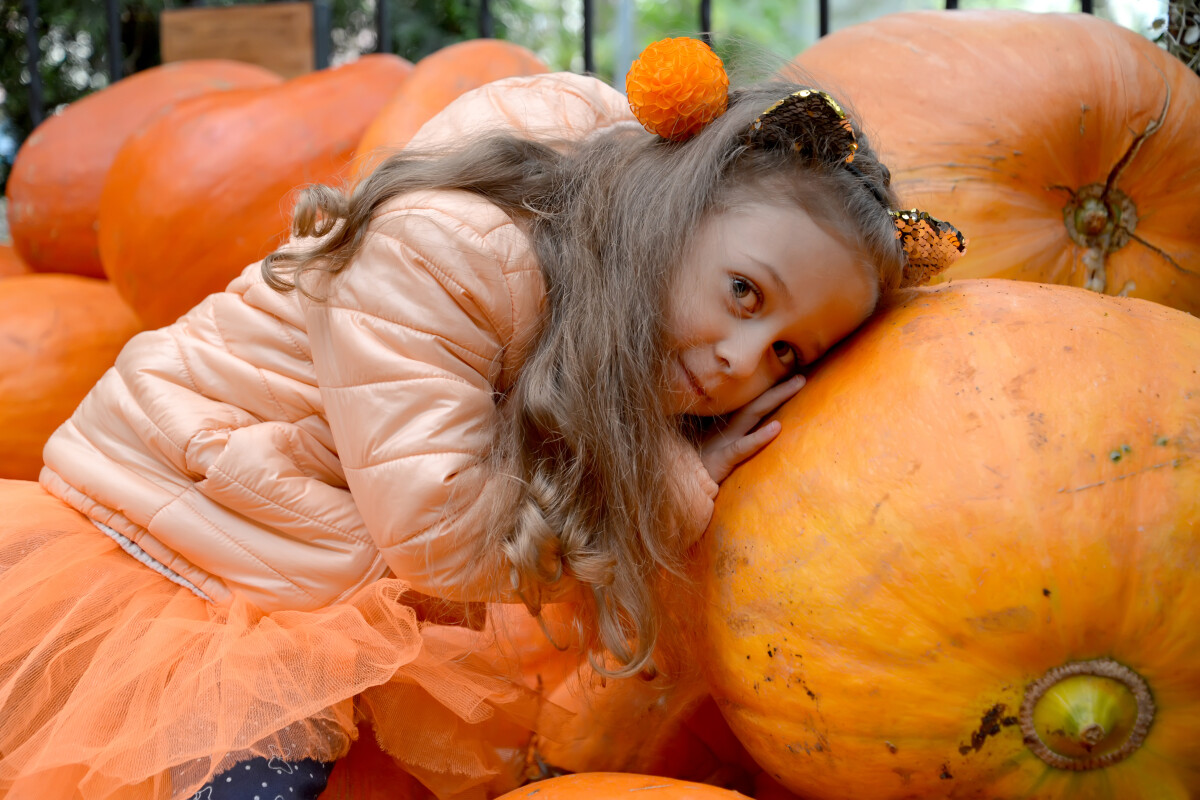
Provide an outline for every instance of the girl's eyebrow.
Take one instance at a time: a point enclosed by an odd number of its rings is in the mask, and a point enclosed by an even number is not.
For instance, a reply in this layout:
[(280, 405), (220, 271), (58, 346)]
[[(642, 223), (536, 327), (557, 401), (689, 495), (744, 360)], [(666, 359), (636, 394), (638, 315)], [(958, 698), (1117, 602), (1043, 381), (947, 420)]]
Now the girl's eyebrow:
[(775, 287), (782, 296), (784, 300), (789, 301), (792, 299), (790, 292), (788, 288), (777, 271), (770, 264), (750, 256), (749, 260), (760, 267), (769, 274), (775, 284)]

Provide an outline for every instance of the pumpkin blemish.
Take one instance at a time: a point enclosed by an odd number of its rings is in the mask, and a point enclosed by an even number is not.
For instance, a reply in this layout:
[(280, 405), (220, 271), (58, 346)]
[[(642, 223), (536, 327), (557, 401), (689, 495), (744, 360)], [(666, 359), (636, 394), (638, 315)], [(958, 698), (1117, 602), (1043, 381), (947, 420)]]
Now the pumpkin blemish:
[[(971, 744), (959, 746), (959, 754), (966, 755), (973, 751), (977, 752), (981, 750), (989, 736), (998, 735), (1006, 721), (1003, 715), (1007, 707), (1002, 703), (998, 703), (985, 712), (981, 718), (981, 723), (979, 728), (971, 734)], [(1012, 724), (1016, 722), (1016, 718), (1008, 717), (1013, 721), (1007, 724)]]
[(1043, 588), (1042, 593), (1044, 597), (1050, 597), (1051, 595), (1051, 590), (1047, 588)]
[(952, 779), (953, 775), (949, 771), (948, 764), (943, 764), (939, 778), (945, 780)]
[(898, 752), (898, 748), (890, 741), (885, 741), (885, 745), (890, 753), (894, 754)]

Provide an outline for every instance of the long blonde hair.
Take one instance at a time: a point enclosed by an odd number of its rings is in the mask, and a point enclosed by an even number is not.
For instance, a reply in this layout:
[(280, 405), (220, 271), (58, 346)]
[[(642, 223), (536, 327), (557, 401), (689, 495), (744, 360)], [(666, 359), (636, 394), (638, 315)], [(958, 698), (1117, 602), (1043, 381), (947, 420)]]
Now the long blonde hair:
[(686, 143), (670, 143), (630, 126), (618, 126), (580, 142), (538, 142), (505, 135), (493, 136), (444, 152), (401, 152), (388, 159), (348, 195), (328, 187), (310, 187), (298, 203), (293, 231), (312, 245), (275, 252), (262, 265), (266, 281), (278, 290), (305, 290), (307, 273), (336, 273), (351, 266), (376, 210), (398, 194), (422, 188), (460, 189), (480, 194), (504, 209), (528, 234), (545, 280), (547, 299), (539, 324), (527, 341), (512, 343), (524, 356), (516, 381), (498, 400), (492, 445), (480, 455), (491, 474), (513, 478), (492, 481), (462, 522), (483, 531), (485, 552), (503, 553), (505, 563), (490, 576), (516, 592), (536, 615), (546, 594), (566, 575), (583, 586), (578, 629), (597, 669), (612, 675), (632, 674), (648, 666), (665, 626), (662, 572), (678, 572), (682, 561), (683, 485), (676, 460), (688, 425), (666, 411), (663, 307), (692, 235), (705, 216), (756, 185), (801, 208), (877, 267), (882, 297), (897, 287), (903, 262), (890, 219), (875, 193), (894, 202), (887, 172), (861, 134), (853, 173), (839, 166), (804, 162), (784, 146), (772, 149), (749, 147), (745, 134), (755, 116), (773, 101), (801, 87), (778, 81), (732, 92), (728, 111)]

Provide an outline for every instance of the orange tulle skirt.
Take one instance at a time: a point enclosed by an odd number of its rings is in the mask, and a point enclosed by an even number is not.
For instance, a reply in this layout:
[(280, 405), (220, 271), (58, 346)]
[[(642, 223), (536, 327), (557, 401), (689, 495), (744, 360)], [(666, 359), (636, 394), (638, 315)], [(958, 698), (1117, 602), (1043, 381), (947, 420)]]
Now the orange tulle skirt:
[(79, 514), (29, 482), (0, 481), (0, 799), (153, 800), (190, 797), (216, 774), (249, 757), (335, 760), (346, 754), (361, 725), (372, 728), (379, 747), (439, 798), (481, 798), (519, 786), (527, 745), (535, 730), (552, 737), (555, 715), (523, 673), (511, 647), (498, 647), (491, 632), (423, 622), (403, 598), (408, 587), (401, 580), (381, 580), (342, 604), (314, 611), (262, 612), (243, 602), (219, 609), (139, 563)]

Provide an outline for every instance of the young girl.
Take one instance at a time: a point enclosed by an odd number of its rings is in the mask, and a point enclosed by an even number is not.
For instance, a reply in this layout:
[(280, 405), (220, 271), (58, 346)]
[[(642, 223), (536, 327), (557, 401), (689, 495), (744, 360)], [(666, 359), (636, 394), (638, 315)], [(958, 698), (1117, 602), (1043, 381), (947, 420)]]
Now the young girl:
[[(903, 281), (913, 218), (900, 236), (887, 171), (830, 98), (778, 82), (731, 92), (709, 83), (709, 109), (675, 107), (650, 70), (657, 106), (634, 105), (657, 135), (636, 124), (623, 97), (595, 79), (563, 74), (502, 81), (462, 98), (349, 194), (313, 187), (298, 204), (293, 241), (167, 328), (138, 335), (48, 445), (40, 485), (7, 483), (0, 492), (0, 796), (18, 798), (316, 797), (330, 763), (345, 754), (360, 720), (371, 725), (380, 744), (439, 797), (485, 796), (516, 785), (509, 742), (529, 734), (540, 700), (503, 666), (480, 656), (480, 610), (490, 603), (573, 603), (585, 652), (611, 676), (652, 668), (664, 607), (659, 575), (676, 570), (707, 524), (719, 482), (778, 433), (779, 422), (759, 423), (802, 386), (801, 370), (859, 325)], [(710, 65), (711, 53), (677, 41), (665, 56)], [(684, 101), (698, 87), (684, 69)]]

